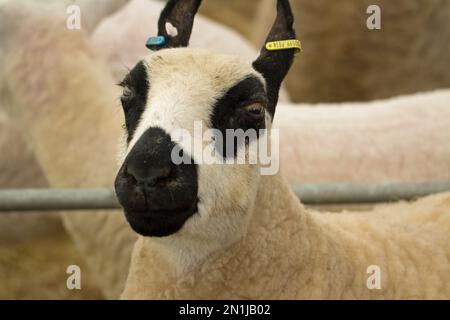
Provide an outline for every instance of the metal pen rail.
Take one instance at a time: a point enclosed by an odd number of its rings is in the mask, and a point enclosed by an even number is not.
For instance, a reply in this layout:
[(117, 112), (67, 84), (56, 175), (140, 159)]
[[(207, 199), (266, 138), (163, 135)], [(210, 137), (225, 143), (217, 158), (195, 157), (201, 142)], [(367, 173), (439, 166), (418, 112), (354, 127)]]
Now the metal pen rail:
[[(402, 200), (410, 200), (420, 197), (441, 192), (450, 191), (450, 180), (441, 182), (407, 183), (360, 183), (338, 184), (317, 184), (295, 185), (291, 188), (304, 204), (312, 205), (381, 203)], [(18, 211), (22, 212), (43, 211), (55, 211), (120, 209), (114, 190), (107, 188), (96, 188), (94, 189), (34, 189), (0, 190), (0, 212)]]

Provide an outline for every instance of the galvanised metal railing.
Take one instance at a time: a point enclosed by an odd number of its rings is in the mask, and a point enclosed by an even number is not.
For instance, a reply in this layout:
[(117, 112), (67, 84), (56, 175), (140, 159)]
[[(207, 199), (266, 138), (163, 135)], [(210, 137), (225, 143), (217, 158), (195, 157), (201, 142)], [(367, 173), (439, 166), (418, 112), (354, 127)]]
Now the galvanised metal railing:
[[(406, 183), (361, 183), (339, 184), (310, 184), (293, 186), (293, 190), (303, 203), (311, 205), (344, 204), (357, 204), (380, 203), (403, 200), (410, 200), (420, 197), (441, 192), (450, 191), (450, 180), (440, 182)], [(0, 212), (17, 211), (25, 212), (38, 211), (54, 211), (116, 209), (120, 208), (113, 189), (103, 188), (93, 189), (34, 189), (0, 190)]]

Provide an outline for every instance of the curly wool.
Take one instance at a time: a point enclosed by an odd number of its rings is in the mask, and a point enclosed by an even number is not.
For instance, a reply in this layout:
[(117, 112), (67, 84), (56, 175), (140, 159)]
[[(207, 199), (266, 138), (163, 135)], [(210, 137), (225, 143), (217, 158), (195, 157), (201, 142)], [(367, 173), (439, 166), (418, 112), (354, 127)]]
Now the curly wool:
[[(351, 213), (329, 214), (310, 211), (304, 208), (280, 176), (264, 177), (260, 185), (252, 220), (245, 237), (230, 247), (215, 253), (193, 271), (180, 276), (176, 274), (175, 267), (163, 258), (164, 254), (151, 238), (140, 238), (135, 246), (130, 271), (122, 299), (437, 299), (449, 299), (450, 292), (450, 193), (431, 196), (412, 203), (402, 203), (379, 206), (369, 213)], [(367, 268), (374, 264), (381, 268), (381, 290), (369, 290), (366, 284), (368, 279)]]

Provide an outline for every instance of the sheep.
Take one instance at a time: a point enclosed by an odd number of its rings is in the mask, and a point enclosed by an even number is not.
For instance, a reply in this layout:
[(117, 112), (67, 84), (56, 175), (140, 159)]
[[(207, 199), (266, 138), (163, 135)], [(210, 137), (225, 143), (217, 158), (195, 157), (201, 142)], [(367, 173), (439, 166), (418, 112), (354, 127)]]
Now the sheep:
[[(96, 28), (98, 24), (103, 18), (108, 16), (123, 7), (129, 0), (99, 0), (95, 1), (89, 0), (37, 0), (17, 0), (14, 2), (18, 2), (22, 5), (39, 7), (40, 10), (44, 9), (49, 11), (53, 14), (57, 13), (61, 17), (67, 18), (75, 12), (71, 10), (71, 6), (77, 6), (80, 10), (80, 16), (81, 28), (89, 33), (93, 32)], [(12, 0), (4, 0), (4, 2)]]
[[(22, 145), (23, 148), (19, 149), (14, 148), (10, 149), (6, 157), (2, 156), (0, 159), (0, 171), (2, 179), (0, 186), (3, 188), (19, 188), (32, 182), (34, 187), (46, 186), (47, 182), (32, 152), (28, 146)], [(4, 214), (0, 214), (0, 243), (22, 243), (38, 236), (51, 232), (60, 226), (60, 222), (58, 218), (51, 214), (42, 214), (34, 213), (25, 219), (23, 215), (11, 213)], [(0, 108), (0, 146), (7, 146), (11, 141), (22, 140), (22, 135), (20, 131), (15, 128), (10, 120)], [(17, 175), (15, 170), (11, 170), (16, 166), (22, 167), (21, 174)]]
[[(9, 3), (0, 10), (0, 33), (4, 47), (1, 68), (5, 71), (1, 73), (2, 98), (9, 113), (18, 123), (18, 128), (23, 128), (24, 134), (30, 144), (50, 186), (55, 187), (107, 187), (112, 185), (115, 169), (115, 147), (113, 142), (104, 143), (119, 136), (121, 122), (116, 112), (106, 106), (115, 106), (117, 91), (112, 85), (113, 81), (110, 70), (102, 59), (98, 58), (83, 33), (70, 31), (60, 27), (65, 22), (60, 16), (33, 10), (28, 7), (18, 6), (14, 3)], [(95, 275), (95, 279), (107, 298), (117, 298), (123, 288), (132, 245), (137, 237), (125, 227), (124, 219), (117, 211), (95, 212), (63, 214), (63, 223), (85, 258), (88, 265)], [(91, 170), (94, 158), (103, 163), (101, 169)], [(62, 94), (69, 87), (73, 93), (83, 92), (83, 94)], [(29, 37), (29, 29), (37, 36), (32, 42)], [(84, 154), (90, 154), (90, 161), (84, 160)], [(90, 124), (90, 130), (84, 129)], [(23, 39), (30, 40), (24, 44)], [(49, 46), (55, 50), (48, 51)]]
[[(41, 167), (32, 150), (25, 142), (19, 126), (11, 120), (10, 114), (5, 113), (6, 107), (12, 105), (13, 101), (8, 100), (2, 91), (0, 107), (0, 150), (9, 150), (0, 157), (0, 188), (48, 187), (48, 183), (45, 172)], [(82, 0), (75, 3), (71, 1), (60, 1), (46, 2), (34, 1), (4, 1), (0, 5), (4, 11), (0, 12), (0, 37), (3, 41), (0, 56), (1, 61), (9, 61), (3, 49), (7, 47), (7, 43), (13, 45), (14, 31), (17, 26), (16, 22), (25, 19), (24, 12), (48, 10), (50, 19), (56, 16), (53, 27), (60, 28), (65, 25), (66, 9), (70, 4), (79, 4), (82, 10), (82, 27), (89, 32), (96, 28), (96, 23), (122, 5), (125, 1), (121, 0), (105, 1), (86, 1)], [(30, 248), (20, 250), (36, 250), (40, 252), (45, 252), (40, 246), (44, 237), (46, 242), (50, 236), (65, 237), (65, 232), (62, 228), (60, 219), (56, 214), (36, 213), (26, 215), (11, 213), (0, 215), (0, 227), (1, 233), (0, 240), (3, 245), (19, 245)], [(88, 260), (92, 260), (100, 253), (93, 251), (97, 231), (88, 230), (93, 223), (97, 227), (108, 221), (99, 214), (96, 219), (79, 219), (66, 216), (65, 225), (81, 248), (83, 253), (88, 256)], [(106, 274), (100, 269), (95, 268), (96, 262), (89, 263), (99, 275), (96, 279), (105, 288), (104, 292), (106, 297), (117, 298), (122, 290), (124, 280), (123, 271), (128, 268), (128, 259), (116, 262), (112, 256), (108, 262), (118, 263), (119, 273), (111, 275), (107, 270)], [(54, 291), (46, 293), (40, 288), (41, 296), (55, 297), (67, 297), (51, 285), (45, 276), (41, 284), (49, 284)], [(124, 249), (124, 257), (130, 256), (131, 244), (135, 238), (130, 234), (131, 240), (123, 236), (122, 250), (116, 250), (119, 254)], [(60, 261), (67, 261), (75, 257), (73, 248), (68, 246), (66, 251), (62, 250), (58, 252), (68, 252), (64, 257), (60, 257)], [(29, 290), (26, 296), (37, 298), (37, 293)], [(34, 30), (33, 21), (28, 24), (29, 30)], [(81, 266), (86, 264), (82, 261), (71, 261)], [(15, 294), (13, 288), (8, 288), (12, 298)], [(104, 255), (96, 259), (101, 261), (109, 255)], [(7, 72), (3, 69), (0, 73), (2, 78)], [(119, 215), (108, 220), (122, 219)], [(87, 271), (85, 271), (86, 279), (91, 279)], [(115, 232), (116, 227), (112, 226), (110, 232)], [(64, 274), (67, 264), (60, 271)], [(2, 252), (7, 254), (7, 246)], [(116, 225), (123, 225), (123, 222), (117, 222)], [(56, 265), (51, 269), (62, 267)], [(40, 261), (48, 261), (41, 257)], [(26, 38), (30, 39), (30, 32)], [(95, 64), (91, 63), (94, 70)], [(31, 244), (30, 239), (35, 239)], [(7, 267), (11, 268), (10, 262)], [(16, 273), (20, 274), (19, 268)]]
[[(450, 161), (448, 131), (444, 127), (450, 125), (450, 118), (444, 116), (448, 111), (445, 92), (440, 93), (414, 94), (401, 99), (383, 100), (376, 103), (346, 104), (323, 104), (315, 105), (282, 103), (278, 111), (278, 116), (275, 120), (275, 125), (281, 128), (281, 164), (289, 174), (288, 181), (293, 184), (298, 183), (382, 181), (419, 181), (450, 179), (449, 165)], [(142, 45), (150, 34), (156, 34), (156, 23), (159, 13), (163, 8), (163, 3), (154, 1), (134, 0), (122, 10), (102, 22), (92, 36), (93, 43), (108, 59), (116, 79), (124, 78), (126, 70), (123, 66), (129, 66), (146, 55), (146, 48)], [(199, 15), (195, 20), (190, 47), (209, 48), (216, 52), (237, 54), (250, 61), (256, 54), (256, 50), (234, 33), (225, 29)], [(434, 160), (432, 165), (416, 149), (410, 148), (411, 143), (405, 136), (415, 139), (419, 134), (440, 148), (433, 148)], [(351, 119), (355, 118), (357, 112), (360, 131), (353, 141), (358, 145), (338, 144), (334, 141), (345, 141), (356, 129)], [(428, 153), (432, 145), (424, 143), (422, 151)], [(328, 164), (339, 161), (343, 164), (337, 168)], [(425, 119), (420, 115), (426, 111), (430, 116)], [(289, 101), (289, 96), (284, 96), (279, 102)], [(289, 143), (302, 137), (301, 143)], [(217, 34), (221, 34), (221, 41), (210, 40), (218, 38)], [(373, 140), (378, 142), (378, 148), (373, 147)], [(303, 52), (298, 60), (302, 60), (307, 52)], [(382, 156), (387, 152), (391, 154), (389, 158)], [(410, 135), (404, 133), (410, 130), (414, 130)], [(400, 115), (409, 114), (408, 118)], [(395, 124), (392, 119), (399, 119)], [(125, 25), (120, 21), (128, 21)], [(315, 139), (307, 139), (313, 135)], [(316, 161), (326, 161), (320, 164)], [(210, 30), (204, 34), (203, 30)], [(376, 110), (370, 109), (380, 106)]]
[[(159, 14), (164, 7), (164, 3), (160, 1), (133, 0), (121, 10), (101, 22), (93, 34), (92, 39), (94, 46), (106, 56), (112, 67), (115, 75), (121, 79), (126, 75), (124, 65), (132, 67), (136, 62), (145, 57), (148, 51), (142, 44), (146, 42), (149, 36), (157, 33), (156, 22)], [(196, 20), (194, 28), (191, 46), (198, 47), (208, 47), (217, 52), (227, 52), (231, 54), (238, 54), (249, 60), (256, 54), (256, 50), (252, 45), (236, 32), (200, 15)], [(121, 42), (121, 48), (116, 48), (117, 41)], [(126, 21), (125, 25), (122, 21)]]
[[(450, 45), (448, 41), (440, 41), (450, 37), (450, 2), (437, 0), (428, 1), (416, 0), (402, 0), (398, 1), (382, 0), (348, 0), (343, 2), (323, 0), (293, 0), (293, 11), (299, 18), (297, 28), (306, 48), (301, 58), (296, 61), (293, 72), (287, 79), (287, 86), (295, 102), (333, 102), (366, 101), (450, 87), (450, 80), (448, 52), (450, 52)], [(265, 36), (264, 32), (269, 26), (274, 0), (262, 0), (258, 19), (252, 27), (255, 33), (251, 39), (258, 44)], [(378, 5), (381, 10), (381, 30), (369, 30), (365, 24), (370, 15), (365, 13), (370, 5)]]
[[(20, 108), (24, 98), (28, 99), (25, 105), (34, 106), (27, 110), (34, 124), (45, 124), (34, 117), (34, 112), (40, 109), (42, 104), (56, 105), (62, 100), (67, 107), (62, 118), (68, 122), (55, 128), (46, 121), (47, 128), (39, 129), (43, 133), (50, 133), (49, 128), (66, 132), (65, 141), (74, 141), (78, 138), (85, 151), (94, 152), (98, 149), (98, 145), (77, 136), (86, 130), (70, 120), (77, 119), (79, 110), (77, 101), (81, 101), (92, 110), (103, 104), (92, 89), (96, 87), (95, 81), (113, 84), (114, 80), (109, 78), (110, 70), (96, 57), (91, 44), (87, 42), (82, 33), (61, 28), (65, 23), (65, 10), (54, 10), (65, 8), (67, 3), (52, 3), (44, 8), (28, 5), (36, 1), (23, 2), (19, 5), (11, 1), (3, 4), (0, 21), (0, 37), (5, 48), (12, 52), (19, 52), (18, 57), (2, 56), (0, 68), (4, 69), (2, 83), (5, 88), (7, 78), (11, 79), (7, 85), (13, 93), (13, 99), (4, 94), (1, 98), (5, 99), (4, 108), (8, 107), (13, 118), (17, 118), (16, 109)], [(24, 129), (28, 141), (35, 150), (37, 159), (33, 155), (19, 134), (21, 125), (13, 124), (10, 120), (10, 115), (5, 115), (2, 128), (8, 135), (2, 136), (1, 149), (14, 150), (0, 158), (1, 167), (6, 169), (0, 172), (1, 187), (70, 187), (109, 186), (116, 170), (114, 161), (105, 162), (104, 171), (97, 171), (95, 178), (87, 179), (89, 164), (84, 168), (67, 172), (70, 167), (65, 160), (70, 160), (70, 154), (77, 154), (75, 144), (69, 146), (64, 142), (55, 146), (53, 133), (50, 139), (41, 141), (39, 137)], [(63, 215), (64, 225), (77, 244), (79, 249), (87, 259), (88, 264), (97, 276), (98, 283), (106, 297), (117, 298), (123, 289), (132, 247), (137, 237), (127, 228), (124, 218), (115, 212), (78, 215), (73, 213)], [(249, 44), (233, 32), (206, 19), (200, 19), (198, 31), (199, 43), (223, 49), (229, 44), (239, 44), (238, 51), (248, 55), (253, 52)], [(123, 13), (112, 17), (112, 24), (107, 20), (99, 26), (91, 38), (91, 43), (100, 51), (106, 40), (116, 44), (115, 32), (118, 19), (125, 15), (144, 9), (151, 15), (144, 18), (152, 20), (152, 14), (163, 8), (158, 2), (134, 1), (124, 9)], [(9, 223), (13, 221), (21, 221), (21, 226), (28, 226), (23, 232), (33, 229), (46, 231), (47, 225), (53, 226), (54, 220), (41, 215), (35, 219), (18, 215), (2, 219), (1, 227), (11, 231)], [(102, 7), (100, 11), (85, 7), (90, 3), (82, 2), (83, 30), (91, 31), (96, 21), (91, 15), (101, 16), (105, 12), (104, 3), (92, 4)], [(28, 91), (27, 86), (36, 87), (38, 83), (43, 83), (44, 77), (50, 83), (69, 83), (73, 91), (52, 91), (48, 85), (46, 92)], [(113, 132), (117, 126), (116, 119), (104, 115), (103, 128), (110, 128)], [(78, 74), (72, 70), (86, 70), (84, 80), (67, 78), (73, 73)], [(39, 55), (49, 64), (38, 67), (33, 64)], [(44, 52), (37, 50), (44, 42), (49, 47), (55, 48), (53, 52)], [(109, 104), (113, 105), (116, 94), (110, 94), (111, 90), (105, 90), (103, 96), (112, 99)], [(24, 239), (24, 233), (16, 234), (15, 229), (14, 234), (10, 231), (7, 238)], [(36, 71), (35, 76), (23, 81), (20, 77), (24, 77), (33, 67)], [(28, 164), (25, 168), (34, 174), (30, 175), (20, 166), (13, 166), (21, 160)], [(19, 28), (15, 21), (25, 21), (25, 16), (29, 20), (21, 26), (20, 32), (14, 33), (14, 28)], [(15, 62), (20, 69), (8, 74), (9, 69)], [(41, 147), (44, 142), (49, 143), (50, 153)], [(76, 62), (69, 58), (78, 54), (82, 57)], [(22, 184), (13, 184), (8, 180), (12, 177)], [(74, 99), (73, 94), (83, 93), (79, 100)], [(30, 30), (39, 35), (33, 38), (29, 38)], [(110, 150), (115, 150), (115, 143), (110, 141)], [(217, 41), (218, 34), (228, 41)], [(20, 53), (31, 54), (28, 58), (20, 56)], [(40, 221), (41, 228), (36, 228), (36, 219)], [(111, 159), (106, 151), (104, 160)], [(109, 36), (104, 33), (105, 29), (109, 31)], [(48, 10), (48, 14), (44, 15), (43, 10)], [(23, 44), (20, 39), (28, 39)], [(28, 231), (28, 236), (36, 235)], [(142, 32), (141, 37), (149, 36)], [(73, 63), (78, 63), (77, 67), (73, 67)], [(48, 73), (48, 68), (55, 72)], [(24, 218), (31, 223), (23, 222)], [(108, 136), (113, 138), (114, 132)], [(12, 147), (10, 141), (15, 141)], [(103, 148), (108, 148), (105, 142)], [(285, 101), (289, 100), (285, 94)], [(90, 102), (97, 99), (96, 103)]]
[[(384, 150), (392, 149), (391, 158), (377, 156), (372, 149), (366, 150), (370, 145), (366, 141), (378, 140), (386, 130), (381, 124), (394, 117), (401, 119), (405, 117), (397, 117), (393, 110), (389, 111), (390, 101), (381, 101), (385, 108), (383, 121), (373, 118), (380, 113), (374, 113), (370, 110), (371, 104), (353, 104), (348, 107), (364, 108), (364, 119), (358, 118), (359, 123), (368, 123), (360, 128), (362, 132), (358, 136), (362, 138), (361, 145), (343, 150), (347, 145), (340, 146), (340, 148), (313, 148), (321, 143), (302, 141), (301, 149), (304, 150), (311, 146), (307, 152), (301, 153), (299, 145), (293, 147), (289, 144), (282, 144), (281, 161), (284, 168), (291, 173), (288, 181), (292, 183), (304, 182), (341, 181), (378, 181), (383, 180), (406, 181), (418, 181), (438, 179), (447, 179), (449, 170), (445, 167), (448, 157), (448, 148), (444, 148), (447, 131), (440, 129), (429, 133), (434, 135), (438, 134), (440, 148), (435, 148), (435, 152), (442, 152), (444, 156), (436, 158), (433, 166), (429, 166), (411, 155), (415, 152), (411, 148), (401, 153), (397, 146), (400, 140), (389, 138), (380, 142)], [(282, 104), (276, 122), (282, 122), (281, 126), (290, 130), (282, 130), (283, 141), (294, 141), (305, 134), (309, 135), (314, 132), (315, 141), (326, 139), (325, 143), (331, 144), (330, 136), (327, 131), (335, 131), (334, 135), (340, 135), (343, 130), (351, 131), (353, 126), (343, 127), (349, 121), (340, 118), (339, 113), (344, 117), (353, 112), (363, 112), (352, 109), (347, 112), (338, 109), (343, 105), (295, 105), (301, 107), (327, 108), (323, 115), (321, 110), (286, 110)], [(124, 69), (119, 61), (124, 61), (125, 65), (129, 65), (140, 56), (142, 51), (132, 46), (132, 42), (122, 45), (119, 51), (115, 45), (119, 39), (111, 36), (112, 31), (119, 20), (142, 21), (145, 17), (134, 16), (138, 13), (146, 15), (157, 11), (162, 4), (144, 1), (133, 1), (124, 10), (113, 17), (106, 19), (92, 36), (92, 40), (95, 46), (103, 49), (113, 67), (116, 80), (121, 74)], [(406, 123), (401, 131), (419, 128), (418, 125), (422, 107), (413, 108), (406, 105), (398, 109), (399, 115), (404, 110), (410, 115), (416, 115), (417, 124)], [(309, 159), (329, 159), (331, 163), (342, 157), (348, 157), (339, 159), (346, 165), (325, 172), (324, 168), (333, 168), (327, 164), (314, 166), (316, 162)], [(447, 117), (440, 116), (446, 109), (443, 102), (440, 107), (427, 108), (428, 112), (434, 112), (436, 118), (430, 119), (430, 128), (434, 121), (446, 121)], [(333, 118), (338, 117), (339, 128), (331, 127), (324, 130), (325, 121), (317, 121), (323, 117)], [(400, 171), (384, 162), (398, 163), (406, 157), (411, 159)], [(13, 159), (19, 159), (18, 152), (25, 148), (18, 140), (18, 136), (13, 138), (16, 142)], [(15, 177), (26, 178), (31, 176), (25, 173), (23, 177), (11, 167), (1, 171), (14, 173)], [(424, 106), (435, 102), (431, 93), (416, 101), (421, 101), (430, 97), (430, 101), (423, 101)], [(134, 38), (128, 35), (133, 33), (134, 28), (127, 27), (127, 34), (119, 36), (125, 40)], [(380, 133), (379, 137), (368, 134), (370, 124)], [(410, 104), (409, 99), (416, 99), (416, 94), (405, 100), (401, 100), (399, 104)], [(15, 162), (8, 160), (10, 156), (6, 155), (0, 161), (5, 161), (4, 165)], [(367, 170), (362, 170), (355, 171), (355, 162)], [(364, 157), (355, 156), (353, 152), (360, 152)], [(38, 171), (29, 161), (29, 168)], [(246, 57), (251, 55), (251, 49), (247, 49)], [(209, 42), (197, 41), (198, 46)], [(11, 177), (5, 177), (3, 181), (9, 181)], [(11, 139), (5, 136), (5, 143)], [(33, 174), (30, 183), (36, 179)], [(406, 147), (408, 143), (404, 139), (403, 143)], [(445, 166), (436, 165), (439, 161)], [(45, 180), (42, 173), (39, 179)], [(244, 44), (236, 46), (246, 48)], [(415, 133), (410, 136), (415, 137), (419, 133)], [(145, 35), (139, 37), (143, 41)], [(150, 21), (157, 19), (152, 16)], [(444, 97), (437, 100), (445, 101)], [(199, 39), (202, 34), (197, 34)], [(117, 36), (119, 32), (113, 32)], [(328, 152), (334, 152), (331, 156)], [(422, 121), (422, 125), (427, 124)]]
[[(110, 17), (103, 20), (93, 34), (91, 40), (95, 48), (105, 55), (113, 70), (114, 77), (119, 80), (123, 78), (126, 74), (127, 70), (124, 66), (130, 67), (145, 56), (147, 52), (146, 46), (141, 45), (148, 39), (149, 35), (156, 34), (157, 30), (154, 22), (158, 20), (159, 14), (165, 6), (161, 1), (133, 0), (126, 6)], [(207, 47), (216, 52), (220, 52), (233, 54), (237, 54), (250, 61), (257, 53), (255, 49), (249, 41), (245, 39), (235, 31), (209, 19), (199, 15), (194, 26), (191, 46), (200, 48)], [(286, 102), (290, 102), (290, 96), (284, 88), (281, 92), (281, 101)], [(116, 45), (119, 41), (121, 45), (119, 49)], [(125, 25), (122, 21), (126, 21)]]
[[(450, 193), (437, 194), (414, 202), (383, 206), (363, 215), (347, 213), (336, 214), (318, 213), (307, 209), (301, 204), (279, 172), (262, 176), (261, 163), (236, 164), (238, 159), (251, 159), (255, 151), (252, 146), (267, 138), (272, 147), (271, 124), (275, 113), (280, 85), (290, 68), (294, 57), (294, 49), (271, 52), (264, 46), (259, 57), (251, 65), (237, 57), (187, 48), (193, 20), (201, 0), (184, 1), (170, 0), (160, 17), (158, 35), (166, 38), (166, 44), (153, 47), (154, 52), (135, 66), (122, 82), (123, 92), (121, 98), (126, 126), (120, 153), (120, 167), (115, 180), (116, 192), (130, 226), (140, 237), (134, 248), (130, 270), (122, 299), (361, 299), (450, 298)], [(292, 14), (288, 0), (277, 0), (277, 17), (266, 42), (295, 38)], [(224, 133), (229, 130), (264, 130), (248, 140), (237, 141)], [(374, 267), (381, 272), (381, 286), (372, 287), (367, 274)], [(201, 161), (204, 150), (212, 145), (216, 162), (207, 164)], [(169, 35), (166, 26), (170, 22), (178, 31), (177, 35)], [(198, 141), (202, 143), (200, 148), (192, 148)], [(174, 162), (181, 156), (182, 162)]]
[[(6, 78), (13, 97), (8, 105), (12, 106), (14, 113), (30, 138), (44, 171), (49, 177), (50, 185), (55, 187), (94, 186), (109, 185), (116, 170), (113, 160), (115, 145), (113, 137), (118, 136), (121, 122), (113, 112), (104, 105), (113, 105), (116, 94), (106, 85), (114, 81), (109, 74), (110, 70), (95, 54), (81, 34), (68, 32), (59, 28), (60, 20), (32, 14), (20, 8), (21, 13), (27, 13), (28, 23), (21, 26), (21, 31), (15, 34), (21, 49), (14, 51), (14, 45), (3, 43), (10, 53), (8, 57), (0, 61), (8, 61), (7, 70), (1, 73)], [(117, 297), (122, 290), (132, 245), (137, 237), (126, 227), (123, 217), (116, 214), (110, 215), (98, 213), (81, 215), (73, 214), (63, 216), (68, 229), (85, 255), (107, 297)], [(85, 115), (88, 111), (82, 111), (80, 104), (89, 111), (98, 110), (93, 115), (101, 120), (98, 134), (94, 131), (87, 135), (86, 123), (92, 123), (92, 129), (99, 124), (89, 118), (85, 124), (81, 124), (80, 114)], [(83, 93), (83, 95), (61, 95), (62, 90), (57, 90), (62, 82), (72, 92)], [(39, 44), (24, 36), (31, 29), (39, 36)], [(38, 84), (46, 83), (48, 90), (37, 92)], [(51, 52), (35, 50), (40, 46), (55, 48)], [(37, 59), (50, 62), (38, 66), (33, 62)], [(87, 163), (82, 157), (86, 154), (92, 154), (91, 161)], [(4, 25), (8, 25), (7, 17), (3, 16), (0, 20)], [(96, 162), (103, 163), (102, 170), (97, 170)], [(16, 21), (21, 21), (20, 14), (14, 16)], [(104, 150), (104, 154), (95, 154), (98, 149)], [(24, 43), (19, 40), (26, 38), (30, 41)], [(278, 109), (278, 118), (284, 110)], [(76, 73), (77, 77), (67, 77)], [(70, 167), (70, 176), (66, 173)], [(60, 132), (57, 137), (53, 132)], [(101, 147), (96, 143), (101, 140)], [(29, 70), (33, 70), (30, 78)], [(90, 176), (94, 172), (96, 176)]]
[[(7, 149), (8, 153), (2, 155), (0, 159), (0, 188), (16, 188), (47, 187), (48, 183), (45, 176), (36, 159), (31, 148), (25, 142), (20, 131), (5, 111), (5, 107), (0, 105), (0, 149)], [(25, 216), (12, 213), (0, 215), (0, 241), (15, 242), (22, 242), (53, 230), (59, 229), (61, 223), (56, 215), (36, 213)], [(36, 6), (43, 10), (49, 10), (63, 18), (67, 17), (66, 9), (71, 5), (75, 4), (80, 7), (82, 16), (82, 28), (90, 33), (96, 28), (99, 21), (124, 5), (126, 0), (89, 1), (84, 0), (78, 1), (61, 1), (21, 0), (19, 4), (29, 6)]]
[(432, 92), (416, 94), (390, 99), (365, 103), (323, 104), (313, 105), (302, 104), (298, 105), (280, 104), (273, 124), (280, 129), (280, 165), (290, 174), (286, 177), (289, 184), (304, 183), (402, 181), (414, 182), (450, 180), (450, 110), (449, 106), (450, 90), (440, 90)]
[[(20, 136), (20, 131), (11, 120), (8, 114), (5, 112), (6, 106), (0, 106), (0, 130), (2, 130), (0, 146), (8, 147), (11, 152), (3, 156), (0, 160), (1, 173), (3, 174), (1, 182), (1, 188), (26, 186), (31, 187), (43, 187), (48, 185), (44, 174), (33, 157), (31, 148), (25, 144)], [(61, 1), (21, 0), (21, 5), (38, 7), (42, 10), (50, 10), (53, 15), (57, 14), (60, 18), (67, 17), (66, 8), (73, 4), (80, 6), (82, 13), (82, 29), (92, 32), (96, 29), (97, 25), (102, 19), (122, 6), (127, 0), (88, 1), (84, 0), (75, 1)], [(29, 166), (17, 165), (22, 168), (20, 172), (15, 172), (9, 166), (14, 162), (20, 161), (23, 158), (24, 163), (28, 163)], [(11, 150), (11, 145), (7, 142), (12, 140), (16, 142), (15, 148)], [(7, 26), (5, 22), (3, 32), (8, 32)], [(4, 6), (8, 1), (4, 1)], [(0, 58), (5, 59), (0, 54)], [(28, 171), (23, 171), (24, 167)], [(9, 103), (8, 100), (5, 104)]]

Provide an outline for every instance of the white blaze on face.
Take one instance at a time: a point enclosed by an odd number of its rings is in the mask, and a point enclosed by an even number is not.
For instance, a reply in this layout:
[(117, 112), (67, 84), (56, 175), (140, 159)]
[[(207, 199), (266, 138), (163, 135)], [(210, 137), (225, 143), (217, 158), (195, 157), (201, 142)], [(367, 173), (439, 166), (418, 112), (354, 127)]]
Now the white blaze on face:
[[(151, 54), (145, 61), (148, 69), (149, 89), (147, 104), (133, 138), (128, 147), (128, 152), (130, 151), (143, 133), (152, 127), (162, 128), (176, 140), (174, 133), (181, 129), (186, 130), (194, 137), (195, 130), (195, 123), (201, 121), (203, 130), (210, 129), (210, 117), (217, 99), (221, 97), (234, 85), (248, 76), (253, 75), (264, 81), (261, 75), (252, 68), (251, 64), (233, 56), (213, 54), (203, 50), (182, 48), (184, 49), (169, 49)], [(188, 150), (193, 150), (192, 146), (184, 146)], [(200, 155), (192, 154), (193, 158)]]

